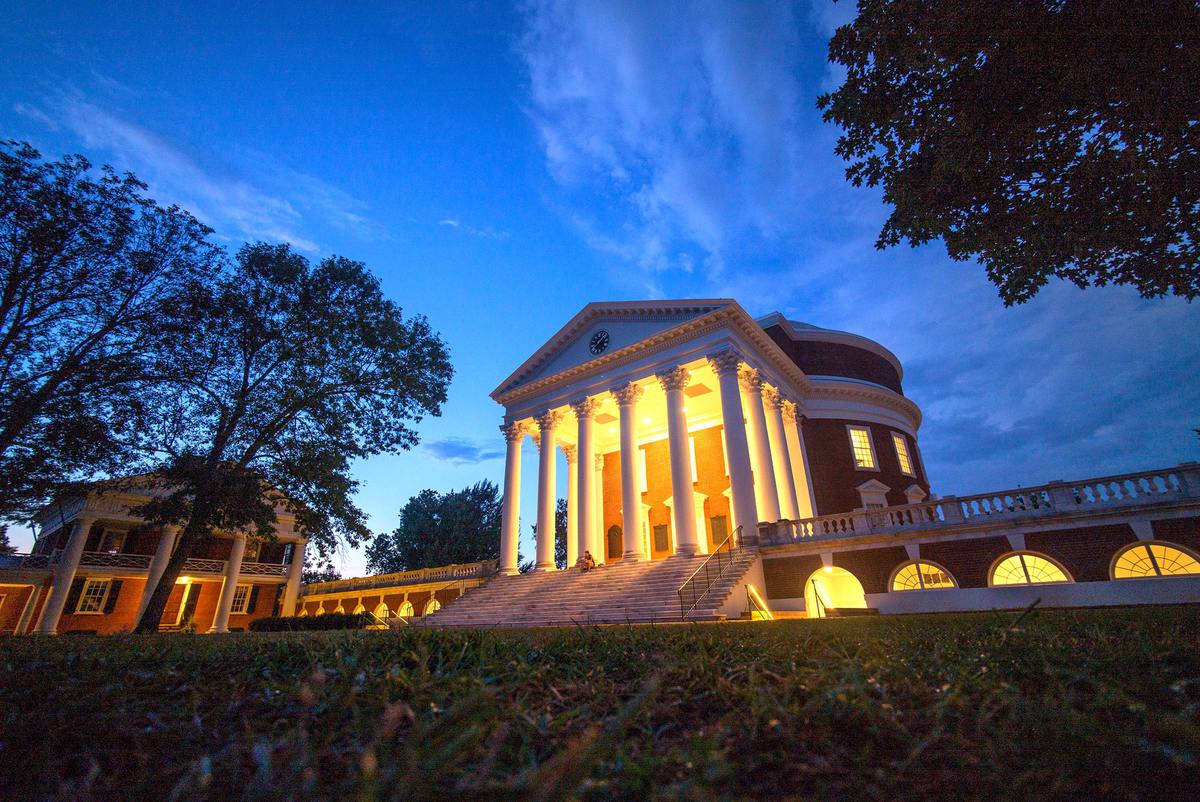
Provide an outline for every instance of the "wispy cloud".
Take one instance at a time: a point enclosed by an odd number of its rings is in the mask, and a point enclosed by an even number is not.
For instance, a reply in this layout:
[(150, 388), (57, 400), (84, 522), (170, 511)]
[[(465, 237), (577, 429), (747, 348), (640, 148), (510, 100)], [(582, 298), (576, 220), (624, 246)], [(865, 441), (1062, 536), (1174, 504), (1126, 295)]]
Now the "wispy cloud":
[(455, 218), (447, 218), (438, 221), (438, 225), (449, 227), (471, 236), (487, 239), (496, 240), (506, 240), (509, 236), (507, 231), (497, 230), (490, 226), (485, 226), (481, 228), (469, 225)]
[(1054, 283), (1023, 307), (1005, 309), (978, 265), (950, 262), (941, 245), (876, 251), (873, 244), (887, 212), (878, 192), (850, 187), (832, 150), (838, 132), (821, 121), (815, 97), (842, 80), (823, 58), (827, 38), (855, 14), (854, 4), (815, 0), (807, 7), (712, 1), (686, 4), (535, 1), (526, 6), (526, 27), (519, 48), (528, 72), (529, 108), (557, 194), (550, 202), (589, 246), (626, 267), (627, 283), (650, 297), (663, 294), (737, 298), (755, 314), (778, 310), (815, 324), (859, 332), (891, 346), (907, 365), (906, 392), (923, 407), (922, 447), (936, 490), (965, 492), (1200, 458), (1200, 442), (1190, 430), (1200, 424), (1200, 380), (1193, 366), (1200, 362), (1200, 306), (1175, 300), (1145, 301), (1125, 288), (1079, 289)]
[(424, 444), (424, 449), (437, 460), (449, 463), (456, 466), (474, 464), (489, 460), (501, 458), (505, 455), (504, 451), (489, 447), (480, 446), (475, 442), (461, 438), (448, 438)]
[(366, 217), (364, 204), (321, 179), (284, 167), (261, 153), (253, 160), (258, 166), (254, 176), (229, 171), (228, 166), (208, 166), (181, 145), (108, 106), (73, 91), (64, 91), (43, 99), (39, 104), (17, 103), (14, 111), (51, 129), (70, 131), (88, 153), (135, 173), (150, 185), (153, 196), (162, 203), (177, 203), (214, 228), (224, 238), (262, 239), (287, 242), (302, 250), (315, 253), (323, 250), (310, 231), (311, 223), (330, 225), (370, 238), (380, 234)]

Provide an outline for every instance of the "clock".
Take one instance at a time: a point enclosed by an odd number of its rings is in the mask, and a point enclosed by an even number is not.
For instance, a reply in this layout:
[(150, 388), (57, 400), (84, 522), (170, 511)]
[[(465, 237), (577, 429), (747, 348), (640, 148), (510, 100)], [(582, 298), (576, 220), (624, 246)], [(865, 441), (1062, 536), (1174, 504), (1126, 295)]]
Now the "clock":
[(605, 330), (599, 330), (593, 334), (589, 342), (589, 351), (594, 355), (598, 355), (604, 352), (608, 347), (610, 343), (610, 334)]

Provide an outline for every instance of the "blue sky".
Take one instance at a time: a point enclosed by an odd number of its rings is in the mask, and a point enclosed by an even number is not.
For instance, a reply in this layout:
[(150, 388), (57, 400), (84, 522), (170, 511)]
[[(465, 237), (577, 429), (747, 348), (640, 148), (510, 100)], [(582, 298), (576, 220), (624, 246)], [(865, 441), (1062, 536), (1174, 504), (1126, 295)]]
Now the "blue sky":
[[(288, 241), (315, 258), (334, 252), (367, 262), (405, 312), (425, 314), (450, 345), (456, 375), (443, 416), (423, 422), (419, 449), (358, 464), (362, 503), (377, 530), (393, 529), (402, 503), (425, 486), (446, 490), (503, 474), (500, 410), (486, 394), (589, 300), (732, 296), (755, 315), (777, 310), (817, 325), (859, 332), (887, 344), (906, 364), (905, 390), (924, 410), (921, 443), (935, 492), (960, 494), (1200, 460), (1199, 306), (1172, 299), (1145, 302), (1129, 289), (1050, 286), (1024, 307), (1005, 309), (977, 266), (949, 261), (941, 244), (877, 252), (872, 245), (886, 212), (877, 192), (849, 187), (832, 150), (837, 131), (821, 121), (814, 98), (839, 80), (824, 59), (828, 35), (854, 11), (850, 3), (673, 3), (376, 4), (350, 12), (343, 3), (125, 3), (119, 9), (66, 1), (10, 5), (0, 37), (8, 64), (0, 79), (0, 135), (30, 141), (50, 157), (73, 151), (139, 174), (159, 201), (182, 204), (212, 226), (231, 248), (246, 240)], [(522, 508), (532, 518), (533, 464), (530, 444)], [(348, 576), (364, 570), (360, 552), (347, 549), (340, 565)]]

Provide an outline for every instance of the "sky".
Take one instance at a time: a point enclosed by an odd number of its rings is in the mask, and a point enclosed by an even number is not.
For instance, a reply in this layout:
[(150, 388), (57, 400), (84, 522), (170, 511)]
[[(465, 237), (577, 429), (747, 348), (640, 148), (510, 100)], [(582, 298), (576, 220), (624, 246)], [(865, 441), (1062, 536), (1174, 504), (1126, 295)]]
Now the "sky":
[[(905, 392), (923, 409), (920, 443), (934, 492), (964, 494), (1159, 467), (1200, 459), (1200, 306), (1175, 299), (1143, 300), (1129, 288), (1087, 289), (1054, 282), (1023, 307), (1005, 308), (978, 265), (949, 261), (942, 243), (877, 251), (874, 241), (888, 212), (878, 191), (849, 186), (833, 149), (839, 131), (821, 120), (815, 99), (841, 80), (825, 58), (829, 35), (854, 15), (853, 3), (638, 2), (416, 3), (123, 3), (119, 7), (60, 0), (10, 3), (0, 38), (7, 64), (0, 76), (0, 136), (30, 142), (50, 158), (77, 152), (143, 178), (159, 203), (179, 203), (212, 227), (228, 249), (247, 241), (289, 242), (312, 259), (336, 253), (366, 262), (406, 314), (424, 314), (448, 344), (456, 374), (441, 416), (420, 422), (421, 446), (403, 454), (377, 456), (356, 465), (360, 503), (377, 532), (393, 529), (404, 501), (426, 487), (443, 491), (503, 477), (502, 411), (487, 394), (589, 301), (732, 296), (755, 316), (769, 312), (877, 339), (906, 365)], [(533, 445), (526, 441), (522, 552), (531, 554), (536, 469)], [(362, 549), (344, 549), (335, 562), (346, 576), (364, 574)]]

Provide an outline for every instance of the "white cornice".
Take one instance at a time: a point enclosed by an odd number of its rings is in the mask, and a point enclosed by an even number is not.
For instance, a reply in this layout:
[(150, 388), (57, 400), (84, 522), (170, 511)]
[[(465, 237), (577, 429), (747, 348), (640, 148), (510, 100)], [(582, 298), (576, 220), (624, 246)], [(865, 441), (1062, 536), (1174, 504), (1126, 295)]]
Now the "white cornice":
[[(725, 327), (737, 332), (754, 347), (755, 367), (768, 365), (791, 381), (793, 387), (787, 389), (800, 395), (796, 400), (801, 406), (811, 387), (809, 379), (772, 338), (733, 300), (714, 301), (679, 301), (672, 311), (718, 304), (712, 311), (655, 334), (631, 345), (556, 373), (515, 387), (511, 386), (524, 372), (537, 366), (530, 359), (490, 396), (503, 406), (508, 407), (555, 386), (640, 360), (652, 354)], [(575, 332), (585, 327), (592, 317), (582, 318), (582, 312), (549, 343), (540, 350), (539, 364), (562, 340), (567, 340)], [(636, 308), (627, 304), (617, 304), (635, 314), (644, 314), (647, 307)], [(613, 310), (602, 304), (590, 304), (584, 312), (595, 306), (602, 312), (610, 315)]]
[[(540, 348), (505, 379), (489, 396), (501, 404), (501, 397), (507, 395), (521, 381), (548, 362), (550, 358), (577, 336), (599, 317), (616, 317), (650, 319), (665, 319), (681, 313), (694, 312), (701, 316), (735, 302), (730, 299), (692, 299), (673, 301), (591, 302), (574, 316)], [(610, 359), (628, 348), (589, 361), (585, 364), (612, 364)]]

